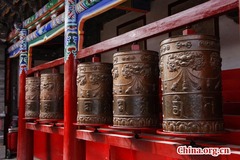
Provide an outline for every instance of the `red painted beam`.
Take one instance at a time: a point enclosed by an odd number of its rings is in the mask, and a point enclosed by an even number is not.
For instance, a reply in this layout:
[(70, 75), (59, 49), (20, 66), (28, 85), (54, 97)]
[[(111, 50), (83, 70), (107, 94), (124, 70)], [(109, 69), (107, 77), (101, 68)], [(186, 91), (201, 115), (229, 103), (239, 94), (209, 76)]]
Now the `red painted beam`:
[[(77, 130), (76, 137), (83, 140), (101, 143), (107, 144), (113, 146), (135, 150), (147, 152), (151, 152), (153, 154), (162, 154), (166, 155), (169, 151), (169, 153), (174, 153), (170, 156), (173, 158), (182, 158), (176, 152), (176, 150), (177, 146), (182, 144), (175, 142), (170, 142), (167, 145), (168, 141), (160, 141), (154, 140), (156, 141), (151, 141), (144, 139), (136, 139), (132, 136), (124, 135), (113, 134), (97, 133), (90, 132), (82, 130)], [(151, 148), (155, 148), (154, 150)]]
[(64, 133), (63, 131), (64, 129), (63, 127), (59, 127), (51, 125), (41, 124), (31, 123), (27, 122), (29, 123), (26, 123), (26, 129), (31, 130), (35, 130), (47, 133), (53, 133), (61, 135), (65, 134)]
[[(144, 135), (139, 139), (135, 139), (133, 136), (127, 135), (110, 134), (104, 133), (98, 133), (90, 132), (86, 130), (77, 130), (76, 133), (77, 138), (82, 140), (101, 143), (109, 145), (141, 152), (147, 152), (149, 153), (167, 157), (170, 157), (174, 159), (190, 159), (193, 157), (189, 156), (183, 156), (179, 155), (176, 151), (178, 146), (187, 145), (189, 145), (190, 141), (191, 140), (186, 140), (183, 138), (178, 138), (172, 137), (173, 141), (167, 136), (158, 135), (144, 136)], [(199, 141), (195, 140), (196, 144), (205, 147), (203, 146), (212, 147), (230, 147), (231, 151), (235, 151), (230, 155), (232, 156), (221, 156), (223, 159), (227, 157), (229, 159), (240, 158), (240, 154), (239, 153), (240, 149), (239, 145), (232, 145), (217, 143), (206, 141)]]
[(211, 0), (207, 2), (189, 9), (171, 16), (165, 18), (136, 29), (121, 35), (107, 40), (86, 48), (79, 51), (77, 57), (78, 59), (82, 58), (99, 53), (101, 53), (121, 46), (130, 43), (135, 42), (135, 41), (147, 38), (170, 31), (174, 29), (185, 25), (191, 23), (207, 18), (211, 17), (216, 16), (225, 12), (238, 8), (238, 0), (229, 0), (225, 1), (221, 0)]
[(33, 74), (35, 72), (51, 68), (65, 64), (64, 63), (64, 59), (62, 58), (57, 59), (46, 63), (45, 63), (32, 68), (27, 71), (27, 75)]

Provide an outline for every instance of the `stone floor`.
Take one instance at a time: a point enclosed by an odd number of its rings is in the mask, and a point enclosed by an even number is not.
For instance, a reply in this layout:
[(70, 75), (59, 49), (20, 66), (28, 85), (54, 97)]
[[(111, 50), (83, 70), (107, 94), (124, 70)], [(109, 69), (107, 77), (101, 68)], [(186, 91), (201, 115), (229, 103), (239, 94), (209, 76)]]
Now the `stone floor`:
[[(1, 139), (0, 141), (0, 160), (5, 160), (6, 156), (6, 146), (4, 145), (3, 144)], [(16, 160), (15, 156), (16, 157), (15, 155), (12, 155), (10, 159), (7, 160)]]
[[(5, 160), (6, 156), (5, 151), (6, 147), (4, 145), (0, 144), (0, 160)], [(7, 160), (16, 160), (15, 156), (13, 154), (10, 159)]]

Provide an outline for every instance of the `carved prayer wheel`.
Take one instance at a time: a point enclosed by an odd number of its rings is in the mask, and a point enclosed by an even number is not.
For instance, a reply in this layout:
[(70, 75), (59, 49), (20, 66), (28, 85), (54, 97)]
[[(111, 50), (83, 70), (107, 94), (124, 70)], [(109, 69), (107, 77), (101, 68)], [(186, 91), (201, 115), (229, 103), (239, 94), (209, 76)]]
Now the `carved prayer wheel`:
[(40, 114), (39, 118), (42, 119), (62, 119), (63, 117), (63, 76), (62, 74), (54, 73), (50, 73), (48, 74), (41, 74), (40, 96)]
[(25, 90), (26, 94), (25, 99), (26, 103), (25, 104), (25, 118), (31, 119), (32, 118), (38, 118), (39, 116), (39, 111), (40, 93), (40, 78), (38, 77), (27, 77), (26, 80)]
[(77, 123), (85, 125), (97, 125), (112, 124), (112, 78), (111, 74), (112, 64), (95, 62), (93, 63), (82, 63), (78, 65), (77, 74), (77, 90), (78, 88), (77, 95), (78, 100)]
[(113, 57), (113, 61), (114, 65), (112, 70), (113, 80), (113, 94), (114, 98), (113, 105), (113, 123), (114, 127), (133, 128), (139, 128), (156, 127), (159, 122), (159, 114), (158, 91), (159, 72), (158, 65), (158, 53), (153, 51), (130, 51), (128, 52), (123, 52), (115, 53)]
[(163, 99), (163, 131), (169, 132), (190, 133), (216, 133), (223, 130), (223, 126), (221, 85), (221, 68), (220, 47), (219, 40), (213, 36), (193, 35), (188, 35), (179, 37), (166, 39), (160, 43), (160, 52), (161, 56), (160, 61), (160, 69), (162, 81)]

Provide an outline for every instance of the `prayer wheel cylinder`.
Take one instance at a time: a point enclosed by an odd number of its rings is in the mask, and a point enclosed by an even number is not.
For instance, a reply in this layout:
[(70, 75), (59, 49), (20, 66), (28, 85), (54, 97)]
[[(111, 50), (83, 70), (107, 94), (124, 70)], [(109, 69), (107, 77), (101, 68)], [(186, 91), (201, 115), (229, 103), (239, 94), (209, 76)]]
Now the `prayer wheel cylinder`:
[(40, 96), (40, 114), (39, 118), (42, 119), (62, 119), (63, 117), (63, 75), (58, 73), (50, 73), (46, 74), (41, 74)]
[(221, 85), (221, 68), (220, 47), (219, 40), (213, 36), (195, 35), (188, 35), (167, 39), (161, 42), (160, 47), (160, 52), (161, 56), (160, 61), (160, 73), (162, 81), (163, 101), (163, 131), (168, 132), (191, 133), (216, 133), (223, 130), (222, 102)]
[(25, 99), (26, 103), (25, 106), (25, 118), (38, 118), (39, 116), (39, 112), (40, 94), (40, 78), (38, 77), (27, 77), (26, 80), (25, 90), (26, 94)]
[(112, 64), (96, 62), (92, 63), (82, 63), (78, 65), (77, 74), (77, 99), (78, 97), (77, 121), (79, 124), (88, 125), (102, 125), (106, 124), (111, 125), (112, 123), (112, 78), (111, 74)]
[(113, 80), (113, 95), (114, 99), (113, 104), (113, 126), (123, 128), (141, 128), (156, 127), (159, 122), (159, 112), (158, 87), (159, 76), (158, 61), (158, 53), (153, 51), (131, 51), (127, 52), (123, 52), (115, 53), (113, 57), (113, 63), (114, 65), (112, 70)]

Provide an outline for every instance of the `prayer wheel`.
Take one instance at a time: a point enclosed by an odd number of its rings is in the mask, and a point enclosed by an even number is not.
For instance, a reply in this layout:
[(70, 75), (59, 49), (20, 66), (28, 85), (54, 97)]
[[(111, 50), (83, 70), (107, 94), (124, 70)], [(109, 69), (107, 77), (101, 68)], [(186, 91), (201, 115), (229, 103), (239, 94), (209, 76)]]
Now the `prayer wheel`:
[(38, 118), (39, 116), (39, 111), (40, 93), (40, 78), (38, 77), (27, 77), (26, 80), (25, 90), (26, 94), (25, 99), (26, 103), (25, 104), (25, 118), (30, 119)]
[(143, 128), (156, 127), (159, 122), (159, 117), (158, 88), (159, 75), (158, 62), (158, 53), (153, 51), (131, 51), (127, 52), (119, 52), (114, 54), (113, 59), (113, 63), (114, 65), (112, 70), (113, 80), (113, 95), (114, 99), (113, 104), (113, 127), (128, 128)]
[(220, 47), (219, 40), (213, 36), (195, 35), (186, 35), (167, 39), (161, 42), (160, 47), (160, 52), (161, 56), (160, 61), (160, 73), (162, 81), (163, 101), (163, 131), (167, 132), (188, 133), (216, 133), (223, 130), (222, 102), (221, 85), (221, 68)]
[(46, 74), (41, 74), (40, 96), (40, 114), (39, 118), (42, 119), (62, 119), (63, 117), (63, 75), (58, 73), (50, 73)]
[(78, 101), (77, 116), (77, 120), (78, 124), (87, 125), (105, 125), (103, 124), (112, 125), (112, 78), (111, 74), (112, 64), (96, 62), (92, 63), (89, 63), (82, 63), (78, 65), (77, 72), (77, 97)]

